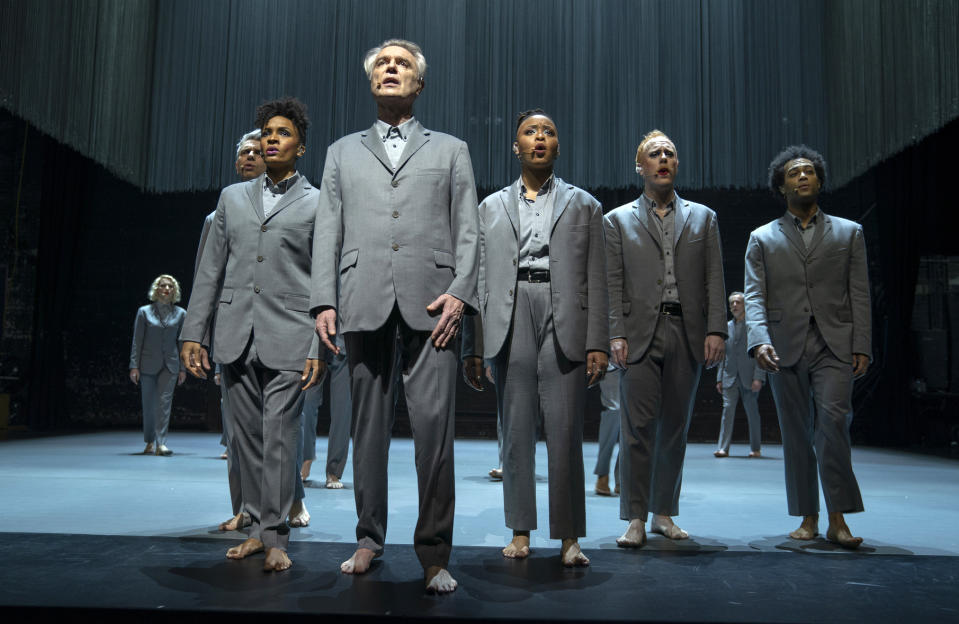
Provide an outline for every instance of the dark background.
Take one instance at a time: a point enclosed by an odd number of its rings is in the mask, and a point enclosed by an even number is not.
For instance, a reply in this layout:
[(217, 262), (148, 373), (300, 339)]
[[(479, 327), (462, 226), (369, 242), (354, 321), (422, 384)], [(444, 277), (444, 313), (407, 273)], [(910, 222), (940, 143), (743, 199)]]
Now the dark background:
[[(481, 198), (518, 174), (509, 153), (514, 113), (536, 105), (550, 110), (559, 125), (563, 154), (556, 172), (613, 208), (639, 195), (631, 160), (642, 133), (657, 126), (675, 138), (680, 154), (679, 193), (717, 210), (722, 238), (727, 292), (742, 289), (744, 251), (750, 230), (782, 214), (785, 207), (764, 188), (766, 164), (783, 145), (805, 141), (825, 153), (832, 175), (821, 203), (825, 212), (860, 221), (865, 228), (873, 304), (874, 364), (855, 386), (853, 439), (870, 444), (946, 446), (956, 441), (959, 386), (959, 270), (956, 220), (954, 151), (959, 142), (959, 4), (948, 0), (820, 0), (636, 1), (294, 0), (0, 1), (0, 159), (0, 220), (3, 323), (0, 338), (0, 430), (38, 432), (138, 426), (140, 397), (126, 375), (134, 314), (155, 275), (169, 272), (180, 280), (187, 302), (200, 226), (224, 184), (232, 183), (233, 144), (252, 125), (253, 107), (270, 96), (297, 95), (309, 105), (313, 122), (301, 171), (318, 184), (327, 143), (371, 124), (374, 111), (360, 67), (362, 52), (387, 37), (401, 35), (422, 43), (431, 67), (416, 111), (425, 126), (463, 137), (470, 147)], [(174, 396), (173, 428), (218, 429), (215, 387), (191, 379)], [(457, 399), (458, 434), (495, 437), (494, 398), (461, 387)], [(712, 440), (718, 435), (721, 401), (709, 370), (700, 388), (689, 439)], [(760, 400), (766, 441), (779, 440), (771, 397), (765, 389)], [(595, 435), (599, 405), (594, 391), (586, 421), (587, 439)], [(406, 431), (402, 404), (396, 432)], [(735, 439), (745, 439), (745, 422), (740, 422)]]

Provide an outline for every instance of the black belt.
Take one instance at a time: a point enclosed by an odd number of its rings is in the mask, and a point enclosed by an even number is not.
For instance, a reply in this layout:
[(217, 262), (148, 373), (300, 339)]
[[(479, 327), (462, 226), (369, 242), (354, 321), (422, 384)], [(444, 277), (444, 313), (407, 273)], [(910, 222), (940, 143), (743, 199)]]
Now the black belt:
[(520, 268), (517, 273), (517, 281), (524, 281), (532, 283), (546, 283), (550, 282), (550, 270), (537, 269), (529, 270), (530, 269)]
[(672, 302), (662, 302), (660, 308), (660, 312), (662, 315), (671, 316), (682, 317), (682, 309), (680, 303)]

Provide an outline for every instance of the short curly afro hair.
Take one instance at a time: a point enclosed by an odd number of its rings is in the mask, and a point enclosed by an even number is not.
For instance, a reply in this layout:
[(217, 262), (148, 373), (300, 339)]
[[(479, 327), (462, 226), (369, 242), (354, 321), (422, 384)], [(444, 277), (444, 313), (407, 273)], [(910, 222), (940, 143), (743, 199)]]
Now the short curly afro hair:
[(784, 185), (785, 173), (785, 165), (789, 162), (798, 158), (804, 158), (812, 162), (822, 189), (826, 186), (827, 168), (824, 157), (817, 151), (803, 144), (788, 146), (773, 158), (768, 167), (768, 187), (777, 198), (783, 195), (780, 189)]
[(255, 128), (262, 129), (271, 118), (281, 116), (291, 119), (297, 131), (300, 144), (306, 145), (306, 132), (310, 124), (306, 105), (296, 98), (287, 96), (282, 98), (265, 102), (256, 108), (255, 119)]

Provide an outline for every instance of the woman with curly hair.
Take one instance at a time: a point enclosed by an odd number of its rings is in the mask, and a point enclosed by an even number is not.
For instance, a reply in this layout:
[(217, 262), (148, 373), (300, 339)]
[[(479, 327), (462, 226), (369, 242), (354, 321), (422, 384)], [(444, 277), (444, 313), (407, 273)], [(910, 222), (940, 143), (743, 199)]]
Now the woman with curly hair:
[(170, 275), (162, 274), (153, 281), (148, 294), (151, 303), (139, 308), (136, 316), (129, 368), (129, 376), (132, 382), (141, 387), (144, 438), (146, 445), (143, 454), (172, 455), (172, 451), (165, 445), (170, 419), (172, 400), (175, 386), (185, 382), (186, 374), (179, 362), (177, 342), (186, 313), (184, 309), (174, 304), (180, 301), (181, 289), (176, 279)]

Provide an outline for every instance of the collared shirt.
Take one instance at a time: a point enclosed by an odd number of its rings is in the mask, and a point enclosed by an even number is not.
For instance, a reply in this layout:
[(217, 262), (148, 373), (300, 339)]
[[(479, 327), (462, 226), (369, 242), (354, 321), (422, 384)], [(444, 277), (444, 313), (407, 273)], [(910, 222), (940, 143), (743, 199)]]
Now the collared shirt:
[(788, 213), (792, 218), (795, 225), (802, 239), (807, 251), (812, 242), (815, 234), (819, 212), (817, 208), (817, 212), (812, 217), (806, 227), (803, 227), (801, 219), (790, 213)]
[(293, 175), (275, 184), (273, 184), (268, 175), (264, 176), (263, 201), (264, 218), (269, 217), (285, 193), (299, 180), (300, 176), (297, 171)]
[(661, 302), (680, 303), (680, 299), (675, 274), (675, 194), (666, 207), (666, 214), (661, 217), (656, 211), (656, 202), (643, 193), (642, 201), (649, 217), (649, 221), (654, 224), (659, 234), (664, 264), (664, 281)]
[(520, 182), (518, 205), (520, 243), (519, 258), (519, 269), (549, 270), (549, 229), (555, 200), (554, 185), (554, 176), (550, 177), (539, 190), (535, 199), (530, 199), (526, 197), (527, 190), (524, 184)]
[(381, 120), (377, 119), (375, 124), (377, 133), (379, 137), (383, 142), (385, 150), (394, 170), (400, 161), (400, 160), (407, 143), (414, 120), (412, 117), (410, 119), (402, 123), (398, 126), (393, 126)]

